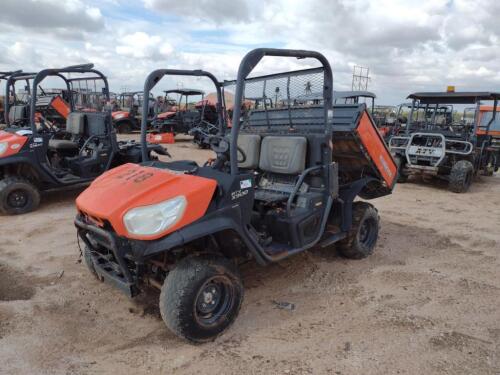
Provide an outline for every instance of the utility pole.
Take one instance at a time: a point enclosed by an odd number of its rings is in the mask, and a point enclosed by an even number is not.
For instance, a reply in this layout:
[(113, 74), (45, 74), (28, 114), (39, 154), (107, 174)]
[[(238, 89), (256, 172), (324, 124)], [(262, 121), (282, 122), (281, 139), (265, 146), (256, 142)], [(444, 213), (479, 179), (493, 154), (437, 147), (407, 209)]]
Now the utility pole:
[(369, 76), (369, 68), (356, 65), (353, 67), (352, 86), (352, 91), (367, 91), (368, 89), (368, 83), (370, 79)]

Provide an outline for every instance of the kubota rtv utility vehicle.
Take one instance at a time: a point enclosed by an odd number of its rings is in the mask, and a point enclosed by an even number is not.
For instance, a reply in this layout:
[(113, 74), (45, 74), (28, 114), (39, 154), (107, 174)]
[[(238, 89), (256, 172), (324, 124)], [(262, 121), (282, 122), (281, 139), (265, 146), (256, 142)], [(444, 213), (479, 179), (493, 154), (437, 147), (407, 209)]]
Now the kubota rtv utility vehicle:
[[(40, 191), (65, 187), (90, 181), (110, 168), (126, 163), (136, 163), (142, 160), (140, 145), (133, 142), (117, 142), (116, 135), (112, 127), (110, 111), (103, 112), (90, 108), (86, 111), (75, 109), (74, 102), (70, 96), (70, 110), (67, 116), (66, 127), (63, 139), (57, 139), (49, 124), (36, 117), (37, 93), (41, 84), (45, 79), (56, 78), (63, 81), (69, 93), (75, 93), (73, 86), (85, 80), (98, 81), (102, 84), (103, 92), (107, 97), (108, 87), (107, 78), (90, 64), (59, 69), (44, 69), (33, 77), (29, 102), (30, 108), (16, 109), (14, 105), (10, 111), (13, 116), (11, 124), (22, 124), (18, 121), (18, 114), (24, 121), (24, 116), (29, 115), (29, 127), (11, 126), (0, 132), (0, 214), (22, 214), (36, 209), (40, 200)], [(148, 158), (152, 150), (159, 154), (165, 154), (165, 150), (159, 145), (146, 145), (142, 151)]]
[[(191, 129), (196, 126), (202, 121), (204, 113), (204, 91), (196, 89), (173, 89), (165, 91), (165, 102), (171, 102), (172, 99), (169, 98), (169, 94), (178, 94), (177, 104), (166, 111), (156, 115), (153, 124), (153, 131), (159, 133), (188, 134)], [(200, 103), (200, 105), (196, 107), (195, 103)], [(191, 103), (194, 97), (195, 102)]]
[[(134, 92), (124, 92), (117, 96), (115, 106), (112, 112), (112, 117), (114, 126), (118, 133), (130, 133), (134, 130), (140, 129), (143, 115), (143, 91), (136, 91)], [(151, 93), (151, 95), (146, 114), (148, 124), (153, 120), (154, 114), (154, 99)]]
[[(400, 183), (406, 181), (409, 175), (416, 174), (435, 176), (448, 181), (449, 190), (458, 193), (462, 193), (468, 190), (476, 174), (480, 172), (485, 175), (490, 175), (497, 171), (500, 164), (500, 122), (497, 113), (497, 105), (500, 93), (484, 92), (429, 92), (411, 94), (408, 98), (413, 100), (412, 106), (405, 130), (405, 134), (401, 134), (390, 139), (390, 148), (396, 159), (400, 169), (399, 176)], [(458, 105), (475, 105), (473, 120), (469, 121), (465, 118), (455, 121), (453, 107)], [(422, 112), (423, 116), (415, 117), (416, 111)], [(482, 102), (491, 102), (490, 106), (481, 105)]]
[[(243, 299), (243, 286), (237, 267), (238, 262), (253, 259), (263, 265), (276, 262), (316, 246), (331, 248), (336, 243), (343, 256), (362, 259), (372, 253), (378, 237), (379, 221), (377, 210), (367, 202), (354, 201), (356, 197), (374, 198), (391, 193), (397, 174), (396, 165), (373, 123), (365, 104), (332, 105), (332, 71), (326, 58), (317, 52), (273, 49), (257, 49), (248, 53), (241, 62), (236, 82), (231, 134), (220, 134), (211, 138), (211, 145), (218, 158), (201, 166), (192, 161), (150, 161), (137, 165), (127, 164), (108, 172), (96, 180), (77, 199), (78, 214), (75, 220), (79, 238), (84, 242), (84, 259), (92, 273), (132, 297), (149, 285), (162, 289), (159, 299), (161, 315), (167, 326), (178, 335), (196, 342), (211, 340), (225, 330), (236, 318)], [(254, 67), (266, 56), (274, 56), (316, 59), (322, 64), (321, 68), (248, 78)], [(151, 72), (145, 83), (144, 92), (148, 93), (161, 78), (167, 75), (193, 75), (211, 78), (221, 100), (220, 85), (212, 74), (201, 71), (165, 70)], [(273, 108), (257, 107), (242, 113), (242, 104), (247, 97), (264, 97), (274, 95), (278, 87), (283, 94), (281, 103)], [(320, 102), (292, 105), (295, 97), (303, 95), (304, 89), (311, 86), (323, 94)], [(142, 139), (146, 138), (146, 122), (142, 122)], [(144, 148), (144, 160), (149, 156)]]

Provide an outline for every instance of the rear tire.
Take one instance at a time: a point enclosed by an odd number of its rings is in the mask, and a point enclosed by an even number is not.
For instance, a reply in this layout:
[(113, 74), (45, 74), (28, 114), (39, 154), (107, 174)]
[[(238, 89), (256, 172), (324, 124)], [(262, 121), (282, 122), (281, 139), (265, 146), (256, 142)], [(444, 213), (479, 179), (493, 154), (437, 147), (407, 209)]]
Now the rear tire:
[(352, 226), (346, 238), (338, 242), (340, 252), (344, 257), (352, 259), (361, 259), (367, 257), (373, 253), (378, 237), (379, 229), (380, 225), (378, 212), (374, 206), (365, 202), (353, 202), (353, 219)]
[(464, 193), (468, 191), (472, 182), (474, 174), (474, 169), (473, 165), (470, 161), (466, 160), (460, 160), (453, 165), (449, 176), (449, 190), (456, 193)]
[(243, 286), (236, 266), (229, 260), (220, 256), (208, 255), (201, 256), (190, 256), (181, 260), (166, 278), (161, 291), (159, 304), (162, 318), (169, 329), (179, 336), (193, 342), (202, 342), (211, 341), (224, 332), (234, 321), (239, 311), (243, 298)]
[(40, 193), (37, 187), (27, 180), (19, 177), (6, 177), (0, 181), (0, 214), (13, 215), (24, 214), (35, 210), (39, 206), (40, 200)]

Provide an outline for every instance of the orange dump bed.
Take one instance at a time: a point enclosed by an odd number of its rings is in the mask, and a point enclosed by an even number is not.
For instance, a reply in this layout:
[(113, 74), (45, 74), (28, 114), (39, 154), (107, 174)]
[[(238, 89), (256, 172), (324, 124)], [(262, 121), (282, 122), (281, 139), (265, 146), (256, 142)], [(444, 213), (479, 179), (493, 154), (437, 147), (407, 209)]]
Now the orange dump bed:
[(365, 177), (373, 177), (377, 180), (373, 185), (373, 191), (366, 195), (372, 198), (388, 194), (392, 191), (397, 178), (397, 167), (389, 150), (364, 104), (333, 105), (333, 159), (338, 163), (340, 176), (347, 183)]

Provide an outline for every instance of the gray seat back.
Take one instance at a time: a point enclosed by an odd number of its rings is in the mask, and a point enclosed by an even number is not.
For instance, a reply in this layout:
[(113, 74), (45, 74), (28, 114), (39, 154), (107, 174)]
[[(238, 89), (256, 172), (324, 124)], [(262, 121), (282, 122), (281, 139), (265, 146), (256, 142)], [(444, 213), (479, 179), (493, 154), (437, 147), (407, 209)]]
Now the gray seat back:
[(67, 132), (74, 135), (83, 135), (85, 130), (85, 115), (84, 113), (76, 112), (71, 112), (68, 116), (66, 122), (66, 132)]
[(307, 139), (303, 137), (269, 136), (265, 136), (261, 142), (259, 168), (264, 171), (269, 172), (283, 174), (300, 174), (305, 168), (307, 145)]
[[(238, 137), (238, 146), (244, 153), (246, 157), (245, 161), (241, 163), (237, 163), (239, 168), (248, 169), (257, 169), (259, 165), (260, 152), (261, 136), (254, 134), (240, 134)], [(239, 158), (242, 156), (238, 156)]]
[(106, 121), (108, 114), (100, 112), (89, 112), (85, 114), (87, 119), (87, 134), (90, 138), (90, 136), (102, 136), (107, 134)]
[(19, 121), (26, 120), (28, 117), (28, 106), (24, 105), (15, 105), (11, 107), (10, 106), (8, 117), (9, 115), (9, 122), (11, 123), (15, 123)]

